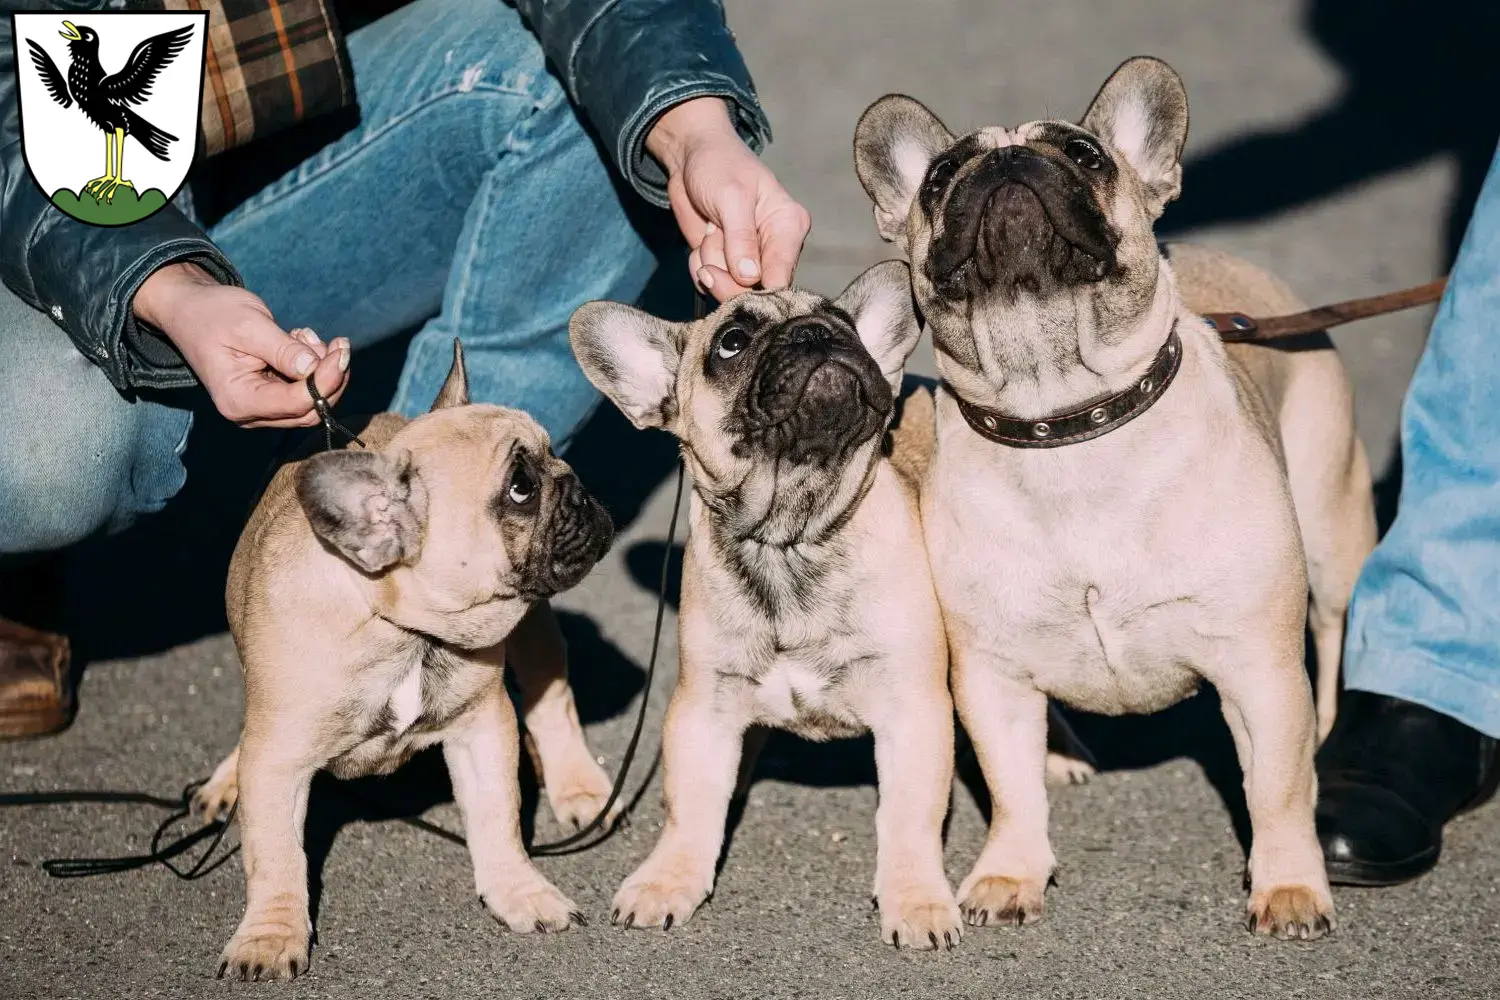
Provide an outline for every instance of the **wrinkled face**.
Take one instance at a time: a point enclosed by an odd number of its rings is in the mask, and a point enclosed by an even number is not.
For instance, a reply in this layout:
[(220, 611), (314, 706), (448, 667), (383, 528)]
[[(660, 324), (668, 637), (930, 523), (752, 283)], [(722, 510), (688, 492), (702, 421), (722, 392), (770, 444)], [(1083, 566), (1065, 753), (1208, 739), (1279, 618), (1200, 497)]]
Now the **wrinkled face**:
[(400, 602), (420, 602), (423, 620), (443, 622), (429, 631), (443, 639), (467, 644), (502, 639), (521, 608), (577, 585), (607, 551), (614, 535), (611, 520), (600, 504), (585, 491), (573, 470), (552, 454), (546, 432), (525, 413), (496, 406), (443, 403), (438, 408), (402, 427), (382, 450), (370, 451), (353, 448), (319, 454), (302, 465), (297, 480), (297, 494), (317, 535), (362, 571), (401, 591)]
[(664, 427), (680, 439), (699, 488), (722, 502), (721, 510), (771, 532), (811, 519), (857, 489), (867, 475), (891, 414), (904, 363), (919, 335), (912, 308), (907, 267), (891, 261), (865, 272), (835, 302), (796, 290), (743, 294), (696, 323), (672, 324), (618, 303), (590, 303), (576, 313), (571, 326), (575, 354), (592, 381), (639, 427)]
[(1153, 301), (1160, 261), (1152, 226), (1180, 186), (1180, 158), (1187, 125), (1186, 98), (1179, 77), (1166, 65), (1149, 58), (1128, 61), (1108, 80), (1079, 124), (1041, 120), (1010, 129), (993, 126), (956, 139), (930, 111), (910, 98), (891, 95), (868, 108), (856, 129), (855, 154), (860, 180), (875, 203), (876, 224), (886, 239), (904, 245), (912, 262), (914, 289), (946, 367), (1001, 380), (1016, 370), (1063, 363), (1127, 335)]

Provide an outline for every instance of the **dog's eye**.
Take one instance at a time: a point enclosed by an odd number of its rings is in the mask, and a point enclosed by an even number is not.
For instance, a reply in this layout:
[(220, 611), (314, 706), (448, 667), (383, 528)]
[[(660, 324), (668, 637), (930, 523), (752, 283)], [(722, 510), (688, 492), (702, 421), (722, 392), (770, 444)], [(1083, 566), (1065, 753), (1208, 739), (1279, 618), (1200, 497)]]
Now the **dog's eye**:
[(749, 346), (750, 340), (749, 334), (740, 327), (730, 327), (721, 333), (716, 349), (718, 357), (725, 360), (731, 359), (739, 354)]
[(924, 186), (930, 195), (935, 196), (941, 193), (956, 173), (957, 165), (954, 160), (946, 158), (935, 162), (930, 169)]
[(513, 473), (507, 492), (507, 497), (510, 502), (518, 506), (525, 506), (530, 503), (537, 493), (537, 484), (527, 467), (523, 464), (518, 464)]
[(1082, 169), (1094, 171), (1102, 169), (1104, 165), (1103, 155), (1099, 148), (1086, 139), (1075, 138), (1066, 143), (1065, 154)]

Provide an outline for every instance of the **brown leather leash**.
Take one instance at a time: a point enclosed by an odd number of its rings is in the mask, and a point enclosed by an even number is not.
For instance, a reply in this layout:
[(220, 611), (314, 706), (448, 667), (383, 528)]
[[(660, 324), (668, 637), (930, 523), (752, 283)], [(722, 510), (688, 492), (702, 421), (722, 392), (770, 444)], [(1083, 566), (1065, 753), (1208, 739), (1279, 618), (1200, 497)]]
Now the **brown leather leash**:
[[(1172, 382), (1180, 363), (1180, 342), (1175, 326), (1143, 379), (1117, 393), (1099, 397), (1063, 412), (1032, 419), (1022, 419), (967, 402), (949, 387), (966, 422), (979, 436), (1006, 447), (1025, 449), (1049, 449), (1091, 440), (1121, 427), (1150, 408)], [(1270, 343), (1320, 331), (1337, 325), (1434, 302), (1441, 298), (1447, 282), (1446, 276), (1419, 286), (1337, 303), (1282, 316), (1258, 318), (1239, 312), (1206, 313), (1203, 320), (1226, 342)]]
[(1329, 327), (1436, 302), (1441, 298), (1448, 280), (1446, 276), (1421, 285), (1392, 292), (1345, 301), (1287, 315), (1263, 318), (1254, 318), (1239, 312), (1204, 313), (1204, 318), (1226, 342), (1258, 342), (1271, 341), (1325, 330)]

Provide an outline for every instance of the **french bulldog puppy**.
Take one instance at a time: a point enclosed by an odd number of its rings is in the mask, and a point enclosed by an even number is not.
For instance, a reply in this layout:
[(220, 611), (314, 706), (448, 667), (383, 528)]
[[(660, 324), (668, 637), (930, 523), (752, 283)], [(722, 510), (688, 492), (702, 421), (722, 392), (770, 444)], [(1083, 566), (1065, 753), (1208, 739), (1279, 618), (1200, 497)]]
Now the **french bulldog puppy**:
[[(1117, 68), (1080, 122), (1042, 121), (954, 136), (931, 111), (907, 96), (887, 96), (865, 111), (855, 133), (855, 161), (882, 235), (910, 254), (915, 297), (932, 332), (942, 384), (936, 402), (937, 442), (921, 495), (927, 546), (948, 634), (955, 705), (973, 741), (995, 806), (988, 841), (958, 893), (968, 923), (1023, 923), (1039, 918), (1053, 866), (1043, 781), (1047, 696), (1098, 714), (1147, 713), (1167, 708), (1208, 680), (1216, 687), (1241, 761), (1253, 831), (1247, 925), (1262, 934), (1315, 939), (1334, 926), (1334, 908), (1314, 827), (1314, 748), (1332, 721), (1345, 607), (1375, 534), (1368, 462), (1354, 431), (1351, 387), (1326, 335), (1307, 339), (1296, 350), (1226, 345), (1194, 310), (1217, 308), (1273, 315), (1303, 308), (1285, 286), (1239, 260), (1188, 246), (1162, 256), (1152, 225), (1179, 190), (1188, 119), (1185, 86), (1166, 63), (1138, 57)], [(1320, 726), (1304, 665), (1304, 628), (1310, 621), (1320, 662)]]
[(753, 727), (780, 728), (816, 741), (874, 733), (879, 788), (874, 888), (884, 942), (915, 948), (951, 947), (960, 939), (961, 917), (943, 869), (941, 835), (953, 770), (953, 725), (943, 630), (922, 543), (916, 496), (881, 449), (905, 362), (919, 336), (906, 264), (894, 260), (869, 268), (834, 302), (799, 290), (743, 294), (696, 323), (672, 324), (625, 305), (594, 301), (577, 310), (570, 325), (574, 352), (591, 381), (639, 428), (663, 428), (677, 437), (693, 482), (679, 616), (679, 674), (662, 733), (666, 826), (653, 852), (615, 894), (613, 920), (629, 927), (669, 927), (687, 920), (711, 893), (747, 732)]
[(611, 784), (584, 742), (568, 678), (562, 637), (546, 599), (577, 584), (612, 544), (612, 522), (567, 465), (553, 456), (545, 431), (524, 412), (469, 402), (461, 349), (455, 341), (455, 363), (431, 412), (413, 420), (382, 413), (362, 434), (368, 447), (325, 452), (279, 469), (242, 534), (231, 561), (227, 589), (228, 620), (245, 672), (245, 719), (240, 743), (198, 793), (196, 806), (204, 816), (220, 815), (237, 801), (247, 889), (246, 913), (221, 958), (219, 973), (254, 979), (294, 977), (308, 967), (310, 932), (306, 859), (301, 843), (310, 783), (320, 768), (343, 778), (390, 773), (418, 750), (440, 742), (465, 826), (480, 901), (504, 926), (521, 933), (564, 930), (581, 918), (575, 905), (532, 866), (522, 842), (519, 821), (517, 717), (501, 680), (506, 662), (517, 672), (526, 723), (553, 813), (564, 823), (588, 823), (608, 799)]

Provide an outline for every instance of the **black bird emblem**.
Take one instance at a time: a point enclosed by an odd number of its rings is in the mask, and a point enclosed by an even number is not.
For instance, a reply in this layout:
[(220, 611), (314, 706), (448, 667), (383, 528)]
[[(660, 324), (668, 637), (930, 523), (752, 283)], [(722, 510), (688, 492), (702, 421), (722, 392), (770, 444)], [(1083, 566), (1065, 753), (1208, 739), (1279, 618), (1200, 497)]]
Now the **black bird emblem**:
[(99, 58), (99, 36), (93, 29), (64, 20), (60, 35), (69, 41), (70, 63), (66, 79), (46, 51), (33, 40), (28, 39), (32, 60), (52, 98), (65, 109), (76, 102), (85, 116), (106, 134), (106, 174), (87, 183), (84, 190), (100, 200), (112, 202), (115, 191), (122, 186), (134, 189), (133, 183), (123, 177), (123, 147), (126, 136), (134, 137), (149, 153), (166, 162), (169, 144), (179, 139), (143, 119), (131, 106), (144, 104), (158, 75), (188, 45), (192, 35), (192, 25), (151, 37), (137, 45), (122, 70), (106, 76)]

